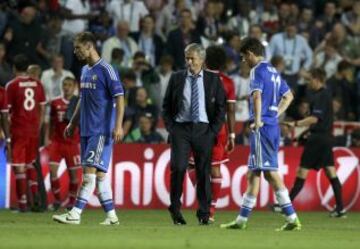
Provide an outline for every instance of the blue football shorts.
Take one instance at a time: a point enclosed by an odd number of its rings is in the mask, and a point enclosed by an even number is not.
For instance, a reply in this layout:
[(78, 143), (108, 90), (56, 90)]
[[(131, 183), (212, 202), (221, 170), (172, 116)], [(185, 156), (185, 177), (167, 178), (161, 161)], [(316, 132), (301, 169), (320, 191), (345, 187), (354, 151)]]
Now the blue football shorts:
[(108, 170), (113, 145), (113, 141), (112, 137), (101, 135), (96, 135), (92, 136), (81, 137), (81, 162), (82, 166), (87, 167), (85, 166), (95, 167), (101, 171), (106, 173)]
[(263, 171), (270, 170), (278, 170), (278, 154), (280, 138), (280, 129), (278, 125), (269, 125), (263, 124), (265, 125), (257, 130), (252, 130), (250, 136), (250, 153), (248, 163), (249, 169), (254, 171), (259, 170)]

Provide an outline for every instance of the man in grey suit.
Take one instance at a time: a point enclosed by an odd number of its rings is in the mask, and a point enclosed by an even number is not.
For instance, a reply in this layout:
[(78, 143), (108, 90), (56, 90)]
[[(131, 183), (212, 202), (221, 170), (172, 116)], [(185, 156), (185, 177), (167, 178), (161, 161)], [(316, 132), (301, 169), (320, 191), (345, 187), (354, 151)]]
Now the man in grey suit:
[(211, 155), (212, 148), (216, 135), (219, 131), (225, 119), (226, 96), (221, 81), (217, 74), (204, 70), (203, 67), (206, 55), (205, 50), (200, 44), (192, 43), (185, 48), (185, 59), (188, 70), (183, 70), (173, 73), (170, 79), (163, 103), (163, 116), (166, 128), (169, 133), (169, 138), (171, 146), (171, 170), (170, 199), (171, 203), (169, 210), (173, 221), (175, 225), (183, 225), (187, 224), (180, 211), (181, 205), (180, 199), (183, 191), (183, 183), (184, 177), (188, 164), (189, 151), (193, 152), (196, 166), (197, 184), (196, 189), (199, 206), (197, 213), (199, 224), (204, 225), (208, 224), (211, 199), (210, 177)]

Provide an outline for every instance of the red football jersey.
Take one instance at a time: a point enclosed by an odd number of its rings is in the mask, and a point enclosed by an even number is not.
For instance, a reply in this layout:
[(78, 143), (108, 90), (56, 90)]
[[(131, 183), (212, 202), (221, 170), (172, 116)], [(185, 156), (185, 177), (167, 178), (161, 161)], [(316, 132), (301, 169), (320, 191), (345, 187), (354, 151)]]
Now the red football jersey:
[(226, 75), (221, 72), (219, 72), (219, 76), (223, 84), (227, 100), (227, 102), (231, 102), (235, 103), (236, 102), (235, 89), (234, 83), (232, 79)]
[(1, 87), (0, 87), (0, 111), (3, 112), (8, 112), (8, 105), (6, 95), (5, 88)]
[(53, 99), (50, 104), (50, 115), (51, 121), (50, 125), (51, 133), (51, 140), (54, 141), (62, 143), (79, 143), (80, 141), (79, 129), (77, 128), (74, 133), (74, 136), (70, 138), (64, 138), (64, 131), (68, 123), (68, 122), (64, 120), (66, 111), (68, 107), (69, 101), (65, 99), (62, 97), (58, 97), (54, 99)]
[(46, 100), (44, 90), (42, 84), (38, 81), (30, 77), (26, 76), (18, 76), (8, 83), (6, 87), (6, 97), (8, 102), (8, 106), (10, 110), (11, 120), (11, 124), (10, 128), (12, 134), (19, 135), (38, 136), (39, 132), (40, 120), (40, 105), (46, 105)]

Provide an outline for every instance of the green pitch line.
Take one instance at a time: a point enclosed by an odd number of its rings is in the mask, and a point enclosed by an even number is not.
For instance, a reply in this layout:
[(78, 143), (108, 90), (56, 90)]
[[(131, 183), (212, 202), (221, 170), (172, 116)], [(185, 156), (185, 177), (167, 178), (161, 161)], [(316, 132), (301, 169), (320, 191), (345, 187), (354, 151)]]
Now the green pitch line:
[(219, 228), (220, 223), (228, 222), (235, 218), (237, 212), (218, 212), (216, 218), (216, 224), (208, 226), (199, 226), (195, 217), (195, 211), (185, 211), (184, 215), (189, 225), (179, 227), (172, 225), (167, 211), (163, 210), (149, 211), (139, 210), (135, 211), (119, 210), (120, 226), (112, 227), (103, 227), (97, 224), (104, 219), (104, 213), (100, 210), (86, 210), (82, 218), (82, 224), (78, 226), (64, 225), (56, 223), (51, 220), (52, 212), (38, 214), (34, 213), (16, 214), (9, 211), (0, 211), (0, 248), (9, 249), (13, 248), (60, 249), (83, 248), (90, 249), (117, 248), (121, 249), (160, 248), (168, 249), (187, 248), (204, 249), (215, 248), (219, 249), (226, 248), (240, 248), (244, 249), (263, 248), (287, 249), (291, 248), (328, 249), (332, 248), (341, 249), (360, 248), (360, 213), (349, 213), (348, 219), (331, 219), (326, 212), (299, 213), (303, 226), (301, 231), (291, 232), (275, 232), (275, 229), (283, 225), (283, 216), (269, 212), (254, 212), (248, 224), (248, 229), (244, 231), (223, 230)]

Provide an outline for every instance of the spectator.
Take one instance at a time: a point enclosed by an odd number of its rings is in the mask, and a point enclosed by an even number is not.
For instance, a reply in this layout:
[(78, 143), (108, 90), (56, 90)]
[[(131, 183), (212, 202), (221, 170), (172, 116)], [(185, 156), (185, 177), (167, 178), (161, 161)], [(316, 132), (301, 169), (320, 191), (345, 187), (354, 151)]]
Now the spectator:
[(354, 3), (352, 7), (352, 10), (347, 12), (343, 13), (341, 17), (341, 21), (345, 26), (352, 36), (353, 35), (359, 35), (360, 33), (360, 1), (354, 1)]
[[(129, 70), (121, 76), (122, 80), (125, 90), (125, 106), (134, 107), (136, 104), (136, 93), (138, 89), (138, 88), (136, 85), (136, 75), (133, 70)], [(125, 116), (128, 116), (128, 112), (127, 113), (126, 111)], [(129, 109), (126, 110), (129, 111)]]
[(123, 63), (124, 57), (124, 50), (120, 48), (115, 48), (112, 50), (111, 57), (111, 65), (115, 68), (116, 68), (119, 73), (120, 77), (122, 78), (122, 77), (126, 72), (130, 70), (130, 68), (123, 65), (125, 64)]
[[(338, 102), (340, 103), (344, 112), (344, 120), (354, 120), (355, 118), (356, 99), (355, 94), (355, 86), (350, 81), (353, 77), (353, 68), (347, 61), (343, 61), (338, 64), (337, 71), (333, 76), (326, 81), (326, 84), (333, 98), (339, 100)], [(340, 115), (341, 119), (343, 117)]]
[[(274, 2), (274, 0), (264, 0), (263, 4), (263, 8), (261, 12), (259, 14), (259, 19), (258, 24), (260, 29), (262, 29), (268, 34), (272, 35), (273, 33), (277, 32), (279, 24), (278, 8), (276, 6)], [(262, 39), (257, 38), (260, 40)]]
[(63, 24), (62, 29), (65, 33), (71, 37), (72, 37), (78, 33), (82, 32), (87, 30), (88, 26), (88, 21), (95, 18), (95, 15), (91, 14), (90, 9), (89, 1), (87, 0), (67, 0), (64, 6), (64, 14), (65, 20)]
[(155, 19), (150, 15), (146, 15), (148, 16), (143, 17), (141, 21), (141, 25), (140, 32), (136, 32), (131, 35), (137, 43), (139, 50), (145, 53), (147, 59), (153, 67), (158, 65), (163, 49), (164, 45), (162, 40), (159, 35), (155, 34)]
[(8, 56), (11, 60), (16, 54), (25, 54), (30, 61), (30, 63), (35, 63), (40, 64), (41, 60), (39, 54), (39, 48), (40, 42), (43, 36), (43, 30), (40, 23), (36, 19), (37, 10), (34, 5), (29, 2), (20, 8), (18, 16), (13, 16), (9, 21), (8, 27), (4, 35), (4, 38), (8, 45)]
[(146, 90), (150, 99), (154, 104), (159, 105), (160, 94), (159, 87), (160, 79), (153, 67), (147, 61), (144, 53), (139, 51), (135, 53), (133, 60), (133, 64), (132, 69), (135, 73), (137, 77), (136, 85), (140, 87), (144, 87)]
[(285, 69), (283, 74), (283, 78), (287, 81), (288, 84), (296, 93), (298, 86), (299, 77), (305, 75), (305, 71), (309, 69), (312, 63), (312, 51), (307, 42), (301, 35), (297, 34), (297, 28), (295, 22), (291, 21), (287, 23), (285, 32), (278, 33), (273, 36), (270, 41), (269, 48), (271, 56), (280, 55), (284, 56), (285, 64)]
[(116, 36), (111, 37), (106, 40), (103, 45), (102, 50), (102, 58), (108, 62), (110, 63), (111, 61), (111, 54), (113, 49), (116, 48), (121, 48), (124, 52), (123, 62), (123, 66), (128, 67), (132, 66), (131, 65), (131, 60), (133, 55), (137, 50), (138, 52), (138, 47), (135, 41), (130, 37), (129, 36), (129, 27), (128, 23), (124, 21), (120, 21), (117, 25), (117, 32)]
[(156, 131), (152, 129), (152, 125), (153, 123), (151, 114), (144, 114), (139, 117), (139, 127), (134, 129), (130, 133), (126, 138), (124, 142), (144, 143), (149, 144), (155, 144), (164, 143), (165, 141), (163, 137)]
[(111, 18), (107, 12), (103, 10), (100, 14), (90, 25), (89, 29), (95, 36), (98, 42), (98, 45), (97, 43), (98, 48), (101, 48), (104, 41), (111, 37), (115, 35), (116, 31), (113, 23)]
[(0, 3), (0, 36), (1, 38), (3, 34), (7, 25), (8, 14), (6, 10), (6, 3)]
[(52, 67), (44, 71), (41, 77), (41, 81), (44, 87), (45, 93), (47, 100), (51, 100), (56, 97), (61, 95), (62, 82), (66, 77), (70, 77), (75, 78), (73, 74), (69, 71), (64, 69), (64, 60), (62, 55), (55, 55), (52, 60)]
[(58, 54), (62, 53), (66, 59), (64, 59), (64, 64), (66, 68), (70, 68), (72, 63), (73, 55), (72, 41), (66, 38), (61, 32), (63, 21), (59, 15), (51, 15), (49, 19), (44, 28), (44, 32), (42, 38), (40, 42), (40, 47), (42, 51), (43, 56), (47, 61), (48, 64), (50, 64), (53, 57)]
[(234, 17), (230, 18), (227, 24), (227, 29), (240, 35), (240, 37), (244, 37), (248, 35), (249, 30), (250, 26), (250, 17), (249, 17), (251, 9), (250, 3), (247, 1), (242, 0), (238, 0), (238, 12)]
[(10, 81), (13, 77), (13, 74), (12, 69), (8, 62), (6, 60), (6, 48), (4, 43), (2, 42), (0, 42), (0, 87), (5, 87), (6, 83)]
[(281, 74), (284, 72), (285, 68), (285, 63), (284, 58), (280, 55), (276, 55), (272, 57), (270, 63), (271, 61), (272, 66)]
[(325, 33), (331, 32), (331, 31), (333, 27), (338, 21), (339, 19), (337, 15), (337, 6), (335, 1), (326, 1), (324, 8), (324, 14), (317, 20), (321, 21), (324, 28)]
[(196, 26), (196, 32), (201, 35), (202, 41), (204, 46), (206, 47), (216, 42), (219, 36), (219, 24), (215, 17), (216, 13), (216, 2), (213, 0), (209, 0), (206, 4), (202, 15), (197, 19)]
[(261, 41), (262, 44), (265, 48), (265, 57), (268, 61), (270, 59), (271, 55), (270, 56), (269, 46), (268, 46), (269, 44), (266, 38), (266, 33), (264, 33), (261, 26), (257, 24), (254, 24), (250, 26), (249, 33), (249, 37), (251, 38), (255, 38)]
[(326, 36), (323, 42), (319, 44), (319, 45), (316, 49), (316, 51), (323, 49), (325, 46), (327, 41), (330, 41), (334, 43), (340, 54), (346, 61), (355, 66), (360, 66), (360, 40), (347, 34), (345, 27), (340, 23), (336, 23), (338, 24), (335, 24), (331, 33)]
[(249, 102), (250, 80), (250, 69), (248, 65), (246, 63), (242, 62), (241, 64), (240, 62), (240, 71), (239, 75), (235, 76), (232, 76), (233, 82), (234, 80), (235, 90), (237, 100), (235, 108), (235, 117), (236, 121), (241, 121), (243, 122), (248, 120), (249, 118), (249, 105), (248, 100)]
[(296, 110), (294, 114), (293, 116), (292, 114), (293, 119), (296, 120), (304, 119), (305, 117), (309, 116), (310, 110), (310, 105), (307, 99), (303, 98), (299, 100), (296, 106)]
[(239, 68), (240, 62), (240, 50), (241, 40), (239, 35), (235, 33), (230, 33), (227, 38), (226, 40), (227, 40), (225, 44), (224, 43), (224, 48), (228, 57), (230, 57), (235, 64), (237, 69)]
[(158, 108), (154, 105), (149, 103), (148, 96), (148, 95), (145, 88), (141, 87), (137, 89), (136, 94), (136, 102), (135, 106), (128, 106), (126, 107), (126, 111), (127, 115), (125, 117), (125, 121), (123, 126), (125, 138), (129, 133), (129, 132), (135, 128), (137, 128), (139, 124), (139, 119), (142, 114), (146, 114), (149, 113), (153, 118), (152, 128), (153, 130), (156, 126), (157, 122), (158, 122), (159, 112)]
[(173, 57), (175, 62), (175, 69), (183, 69), (185, 65), (185, 61), (183, 53), (186, 46), (191, 43), (200, 43), (200, 37), (194, 28), (194, 25), (192, 19), (191, 11), (188, 9), (182, 9), (180, 16), (180, 27), (170, 32), (168, 36), (167, 41), (166, 49), (167, 53)]
[(165, 95), (165, 94), (170, 78), (170, 77), (173, 72), (172, 67), (173, 69), (174, 63), (174, 61), (172, 57), (168, 55), (164, 55), (160, 60), (160, 64), (157, 70), (160, 80), (160, 91), (159, 106), (158, 106), (161, 111), (162, 107), (163, 99)]
[(336, 121), (344, 120), (346, 119), (346, 115), (345, 111), (343, 107), (342, 99), (340, 98), (335, 98), (332, 100), (333, 112), (333, 120)]
[(327, 79), (334, 75), (336, 73), (337, 67), (339, 62), (343, 60), (341, 56), (336, 49), (334, 42), (330, 40), (328, 40), (323, 50), (317, 52), (314, 57), (313, 66), (314, 67), (322, 68), (326, 73), (326, 77)]
[(169, 1), (167, 5), (162, 9), (157, 19), (156, 26), (156, 30), (159, 35), (165, 40), (166, 40), (170, 31), (174, 30), (179, 27), (178, 21), (180, 20), (181, 16), (181, 12), (187, 8), (185, 0), (176, 0), (174, 1)]
[(124, 0), (122, 1), (112, 0), (108, 6), (107, 10), (114, 21), (114, 23), (125, 22), (129, 23), (129, 28), (131, 32), (138, 32), (139, 30), (139, 26), (141, 18), (149, 14), (149, 12), (143, 1), (131, 0)]
[(301, 14), (299, 18), (298, 25), (298, 29), (300, 34), (304, 34), (305, 33), (310, 34), (314, 24), (313, 10), (309, 7), (305, 7), (301, 10)]
[(278, 24), (277, 31), (280, 32), (284, 31), (287, 25), (290, 21), (294, 21), (294, 17), (295, 19), (296, 17), (291, 16), (291, 8), (289, 3), (287, 2), (281, 2), (278, 8), (279, 23)]

